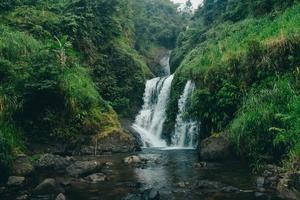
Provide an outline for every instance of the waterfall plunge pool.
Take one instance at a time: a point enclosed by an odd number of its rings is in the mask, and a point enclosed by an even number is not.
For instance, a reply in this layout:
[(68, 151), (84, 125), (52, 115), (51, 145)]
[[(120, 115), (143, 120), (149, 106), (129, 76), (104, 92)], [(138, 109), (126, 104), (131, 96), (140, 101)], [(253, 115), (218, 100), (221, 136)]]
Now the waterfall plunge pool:
[[(255, 178), (247, 166), (241, 162), (207, 163), (207, 167), (201, 168), (197, 167), (199, 161), (197, 152), (192, 149), (153, 148), (143, 148), (138, 156), (148, 160), (145, 165), (133, 167), (125, 165), (122, 161), (129, 154), (118, 154), (98, 156), (97, 160), (114, 163), (109, 169), (105, 169), (103, 173), (107, 173), (108, 181), (94, 185), (78, 183), (73, 183), (66, 193), (67, 199), (76, 200), (137, 200), (140, 194), (147, 189), (151, 188), (160, 193), (160, 200), (232, 200), (281, 200), (272, 193), (263, 193), (255, 191)], [(230, 191), (230, 188), (238, 188), (238, 192), (234, 190)], [(138, 195), (134, 198), (129, 197), (133, 195)], [(84, 159), (90, 159), (85, 157)]]

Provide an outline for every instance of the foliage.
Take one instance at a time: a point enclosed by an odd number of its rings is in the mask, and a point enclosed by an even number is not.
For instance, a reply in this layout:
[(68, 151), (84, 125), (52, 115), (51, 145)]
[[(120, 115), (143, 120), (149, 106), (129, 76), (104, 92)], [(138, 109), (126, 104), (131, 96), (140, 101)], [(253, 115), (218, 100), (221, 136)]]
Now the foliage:
[[(29, 143), (57, 141), (68, 143), (74, 143), (80, 138), (99, 137), (113, 133), (126, 135), (121, 129), (117, 114), (124, 117), (131, 117), (135, 114), (142, 103), (142, 97), (145, 79), (152, 76), (143, 56), (136, 46), (145, 40), (151, 40), (151, 44), (167, 46), (172, 46), (180, 29), (178, 25), (181, 21), (177, 15), (175, 6), (169, 1), (140, 1), (134, 4), (129, 0), (101, 0), (97, 1), (83, 0), (13, 0), (0, 2), (0, 127), (0, 165), (9, 165), (10, 161), (20, 149), (27, 145), (26, 140), (30, 137)], [(148, 21), (151, 25), (144, 38), (144, 31), (138, 24), (148, 28)], [(146, 17), (141, 13), (137, 6), (148, 12)], [(167, 20), (169, 16), (174, 16), (164, 23), (156, 18)], [(155, 34), (149, 33), (155, 30)], [(152, 15), (153, 11), (156, 16)]]
[[(233, 24), (225, 23), (213, 27), (202, 33), (204, 39), (200, 40), (196, 46), (190, 50), (177, 71), (176, 76), (187, 77), (194, 79), (197, 84), (197, 88), (202, 91), (206, 91), (206, 98), (202, 101), (209, 103), (210, 107), (201, 109), (201, 101), (194, 102), (194, 114), (207, 122), (204, 129), (208, 131), (203, 134), (209, 134), (210, 131), (220, 131), (225, 128), (232, 119), (240, 104), (241, 96), (245, 94), (254, 85), (260, 84), (265, 79), (270, 76), (292, 70), (299, 66), (299, 37), (297, 33), (300, 28), (297, 22), (300, 18), (298, 10), (300, 5), (296, 5), (273, 18), (268, 17), (268, 16), (256, 19), (250, 18)], [(182, 37), (179, 37), (179, 43), (183, 47), (178, 47), (175, 53), (180, 52), (185, 52), (185, 50), (191, 48), (188, 43), (192, 43), (194, 38), (189, 35), (197, 36), (197, 32), (186, 31), (187, 37), (185, 42), (181, 41)], [(175, 77), (173, 84), (176, 85), (177, 78)], [(179, 98), (171, 94), (172, 98), (177, 99)], [(283, 25), (286, 28), (282, 29)]]
[(137, 0), (133, 5), (133, 13), (137, 16), (134, 20), (135, 34), (135, 48), (139, 51), (146, 55), (150, 47), (155, 46), (162, 46), (168, 49), (173, 49), (175, 46), (177, 36), (184, 27), (186, 23), (186, 19), (177, 13), (177, 7), (172, 3), (168, 0)]
[(294, 126), (298, 126), (299, 118), (295, 115), (299, 115), (299, 111), (294, 110), (294, 106), (299, 102), (300, 97), (292, 87), (290, 82), (287, 80), (282, 80), (277, 82), (276, 82), (272, 88), (259, 91), (253, 90), (246, 99), (237, 116), (233, 121), (229, 129), (230, 136), (232, 137), (235, 142), (240, 153), (247, 156), (256, 163), (260, 163), (269, 157), (276, 159), (280, 159), (283, 155), (287, 154), (289, 150), (299, 143), (300, 139), (299, 129), (294, 129)]
[(201, 136), (205, 137), (214, 132), (226, 131), (233, 136), (233, 140), (242, 156), (248, 158), (256, 166), (269, 159), (279, 161), (287, 156), (292, 160), (297, 160), (297, 141), (299, 141), (299, 113), (293, 114), (297, 109), (299, 91), (298, 74), (300, 63), (299, 16), (299, 1), (293, 1), (229, 1), (225, 0), (215, 1), (205, 0), (203, 6), (197, 10), (192, 20), (190, 27), (179, 35), (176, 48), (172, 53), (171, 62), (173, 71), (177, 70), (172, 84), (171, 99), (167, 112), (169, 121), (166, 127), (173, 127), (175, 122), (177, 102), (182, 90), (182, 83), (191, 78), (197, 85), (192, 100), (192, 108), (188, 113), (201, 121)]

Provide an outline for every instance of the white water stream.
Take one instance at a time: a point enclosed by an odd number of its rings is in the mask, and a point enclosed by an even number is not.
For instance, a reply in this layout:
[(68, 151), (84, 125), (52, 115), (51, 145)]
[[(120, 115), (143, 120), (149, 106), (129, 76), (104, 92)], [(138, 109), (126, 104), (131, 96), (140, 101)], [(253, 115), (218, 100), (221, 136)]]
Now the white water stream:
[[(144, 102), (143, 106), (136, 118), (132, 128), (140, 134), (144, 147), (167, 147), (166, 141), (162, 138), (163, 130), (163, 126), (166, 119), (166, 110), (170, 95), (173, 77), (170, 73), (169, 58), (170, 54), (169, 52), (168, 56), (164, 56), (161, 60), (161, 66), (165, 73), (166, 77), (158, 77), (147, 81), (143, 98)], [(178, 103), (178, 109), (179, 111), (177, 115), (175, 129), (172, 139), (171, 148), (195, 148), (197, 144), (198, 123), (185, 116), (186, 112), (190, 105), (191, 98), (195, 85), (190, 81), (188, 81)]]

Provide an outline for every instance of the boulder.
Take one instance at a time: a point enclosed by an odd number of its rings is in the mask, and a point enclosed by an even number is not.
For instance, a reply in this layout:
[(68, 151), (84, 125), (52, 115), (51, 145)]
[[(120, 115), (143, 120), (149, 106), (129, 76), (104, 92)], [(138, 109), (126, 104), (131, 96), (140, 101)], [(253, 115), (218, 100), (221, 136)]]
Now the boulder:
[(196, 188), (201, 189), (208, 189), (220, 191), (225, 187), (225, 185), (219, 182), (206, 180), (200, 180), (202, 181), (198, 181), (196, 184)]
[(65, 198), (64, 194), (60, 193), (60, 195), (59, 193), (55, 200), (66, 200), (66, 196)]
[(241, 190), (235, 187), (231, 186), (226, 186), (222, 188), (222, 192), (229, 193), (234, 193), (242, 191)]
[(34, 169), (34, 168), (31, 162), (29, 157), (25, 155), (19, 155), (13, 163), (12, 168), (13, 174), (19, 176), (26, 176), (32, 173)]
[(98, 161), (76, 161), (76, 162), (72, 164), (68, 167), (66, 169), (67, 173), (71, 176), (75, 177), (79, 177), (84, 175), (92, 173), (100, 169), (101, 165)]
[(300, 199), (300, 172), (296, 173), (287, 173), (283, 175), (281, 179), (280, 178), (277, 186), (277, 190), (282, 197), (288, 199), (293, 199), (297, 200)]
[(137, 143), (135, 139), (131, 134), (121, 130), (113, 130), (105, 136), (97, 140), (97, 154), (100, 154), (104, 152), (121, 153), (135, 152), (139, 150), (140, 148)]
[(33, 193), (37, 195), (58, 194), (62, 192), (64, 192), (62, 188), (56, 183), (55, 179), (49, 178), (47, 178), (37, 186), (34, 188)]
[(2, 186), (1, 188), (0, 186), (0, 194), (4, 193), (6, 191), (6, 187)]
[(123, 163), (124, 161), (124, 163), (129, 165), (142, 163), (142, 159), (138, 156), (132, 155), (134, 156), (131, 156), (124, 158)]
[(201, 180), (195, 183), (195, 189), (199, 189), (204, 193), (208, 194), (209, 193), (216, 193), (220, 192), (227, 193), (234, 193), (241, 192), (241, 190), (235, 187), (226, 185), (220, 182), (207, 180)]
[(93, 184), (102, 182), (108, 179), (107, 178), (103, 173), (94, 173), (96, 174), (92, 174), (82, 179), (84, 180), (84, 181), (89, 183), (93, 183)]
[(190, 183), (188, 182), (181, 182), (177, 183), (177, 186), (181, 188), (184, 188), (190, 185)]
[(15, 199), (18, 200), (25, 200), (29, 199), (29, 195), (28, 194), (24, 194), (24, 195), (19, 196)]
[(127, 196), (122, 199), (123, 200), (142, 200), (140, 195), (138, 194), (128, 194)]
[(157, 191), (153, 189), (148, 189), (144, 191), (143, 191), (141, 196), (142, 198), (142, 200), (159, 200), (160, 198), (160, 193)]
[(143, 144), (142, 139), (140, 135), (132, 126), (132, 125), (134, 121), (131, 120), (126, 118), (121, 118), (120, 121), (121, 124), (124, 129), (132, 135), (135, 141), (137, 148), (138, 152), (139, 151), (142, 149), (139, 147), (143, 146)]
[(122, 199), (124, 200), (159, 200), (160, 198), (160, 193), (157, 191), (151, 188), (146, 190), (145, 190), (140, 194), (130, 194), (126, 196), (126, 197)]
[(197, 168), (206, 168), (207, 167), (207, 163), (205, 162), (198, 162), (200, 163), (196, 163), (193, 165)]
[(257, 188), (263, 188), (265, 184), (265, 178), (263, 177), (258, 177), (256, 181), (256, 184)]
[(224, 160), (228, 159), (232, 157), (231, 144), (229, 140), (226, 136), (222, 135), (217, 135), (219, 136), (212, 136), (203, 140), (200, 144), (199, 149), (200, 157), (201, 159), (210, 161), (217, 160)]
[(11, 176), (8, 178), (7, 185), (8, 186), (19, 186), (23, 185), (24, 181), (25, 181), (25, 177), (19, 176)]
[(35, 164), (35, 167), (40, 169), (55, 170), (55, 171), (60, 170), (64, 171), (65, 168), (69, 165), (70, 165), (70, 161), (63, 157), (57, 155), (49, 154), (45, 154), (41, 156), (40, 159), (37, 160)]

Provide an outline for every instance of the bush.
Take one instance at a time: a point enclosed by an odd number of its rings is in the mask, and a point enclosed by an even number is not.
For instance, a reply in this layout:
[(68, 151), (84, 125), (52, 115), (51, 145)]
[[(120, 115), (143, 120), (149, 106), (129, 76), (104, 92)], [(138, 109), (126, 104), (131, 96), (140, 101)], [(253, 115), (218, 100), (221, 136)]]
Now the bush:
[(294, 115), (295, 110), (292, 105), (299, 103), (300, 96), (296, 93), (295, 89), (291, 87), (291, 82), (286, 79), (275, 83), (273, 88), (261, 90), (262, 91), (253, 90), (247, 97), (245, 102), (238, 113), (237, 117), (234, 119), (229, 128), (229, 132), (231, 137), (237, 146), (239, 152), (247, 157), (256, 164), (266, 162), (269, 158), (274, 161), (281, 159), (299, 143), (300, 135), (299, 130), (292, 128), (294, 126), (299, 126), (299, 110), (297, 112), (298, 116)]

